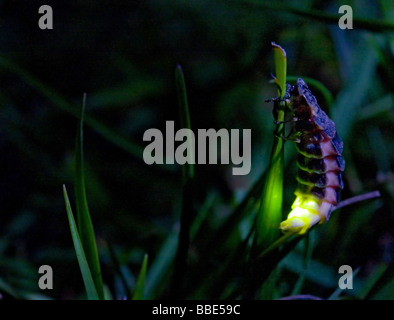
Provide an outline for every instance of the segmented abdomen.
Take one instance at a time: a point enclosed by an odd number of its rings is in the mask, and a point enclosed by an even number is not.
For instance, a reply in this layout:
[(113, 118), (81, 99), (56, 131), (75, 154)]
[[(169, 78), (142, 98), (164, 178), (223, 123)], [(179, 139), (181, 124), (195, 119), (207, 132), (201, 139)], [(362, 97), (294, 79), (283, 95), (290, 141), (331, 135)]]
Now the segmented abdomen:
[(292, 100), (292, 106), (294, 111), (294, 115), (297, 119), (295, 128), (299, 141), (297, 141), (298, 159), (297, 158), (298, 172), (297, 178), (298, 184), (296, 192), (297, 197), (303, 197), (312, 196), (319, 200), (320, 206), (318, 212), (322, 222), (328, 219), (333, 206), (337, 206), (340, 189), (343, 189), (342, 173), (345, 167), (345, 162), (342, 156), (343, 148), (343, 143), (336, 131), (335, 124), (318, 105), (316, 99), (312, 94), (305, 83), (302, 79), (298, 79), (297, 84), (292, 87), (290, 92)]

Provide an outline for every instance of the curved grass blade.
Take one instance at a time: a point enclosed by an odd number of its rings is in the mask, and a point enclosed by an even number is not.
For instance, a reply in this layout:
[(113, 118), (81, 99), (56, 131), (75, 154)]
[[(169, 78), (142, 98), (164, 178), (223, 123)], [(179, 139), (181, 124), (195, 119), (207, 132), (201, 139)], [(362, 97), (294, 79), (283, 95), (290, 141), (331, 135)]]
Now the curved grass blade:
[[(324, 23), (335, 24), (337, 25), (339, 18), (343, 15), (337, 14), (331, 14), (321, 11), (309, 9), (300, 9), (299, 7), (291, 6), (287, 6), (280, 4), (275, 4), (269, 3), (253, 0), (248, 0), (244, 1), (232, 1), (235, 3), (242, 3), (243, 7), (249, 7), (254, 9), (271, 10), (286, 12), (290, 13), (314, 20)], [(390, 32), (394, 31), (394, 24), (388, 21), (382, 21), (371, 19), (361, 18), (357, 17), (353, 17), (353, 25), (354, 29), (363, 29), (368, 30), (374, 32)]]
[(79, 234), (86, 256), (98, 294), (99, 294), (100, 299), (104, 299), (104, 295), (100, 264), (99, 259), (93, 226), (87, 202), (83, 164), (83, 130), (84, 112), (86, 104), (86, 94), (84, 94), (79, 124), (76, 141), (75, 150), (76, 154), (75, 159), (75, 174), (74, 181), (75, 185), (76, 207)]
[[(80, 112), (75, 104), (69, 102), (53, 89), (43, 83), (38, 79), (19, 66), (5, 58), (3, 55), (0, 55), (0, 68), (10, 71), (20, 77), (22, 80), (33, 88), (43, 96), (47, 98), (55, 107), (76, 117), (79, 118)], [(86, 116), (85, 123), (104, 138), (139, 159), (142, 159), (143, 147), (127, 139), (96, 119)], [(163, 165), (157, 165), (161, 168), (165, 169), (167, 167)]]
[(271, 43), (274, 53), (274, 60), (275, 68), (276, 82), (279, 88), (279, 92), (278, 96), (282, 99), (284, 97), (286, 90), (286, 85), (287, 63), (287, 59), (285, 50), (274, 42)]
[[(279, 237), (279, 226), (282, 216), (283, 183), (284, 159), (284, 141), (279, 137), (284, 135), (284, 128), (283, 124), (278, 124), (276, 128), (276, 134), (274, 138), (271, 155), (266, 178), (262, 194), (260, 209), (256, 221), (256, 230), (254, 239), (252, 256), (256, 257), (256, 253), (267, 247)], [(279, 45), (272, 43), (274, 54), (276, 77), (275, 81), (278, 86), (278, 95), (282, 100), (286, 91), (286, 53)], [(284, 102), (276, 100), (278, 111), (277, 122), (284, 122)]]
[(145, 280), (147, 271), (148, 257), (148, 256), (149, 255), (145, 254), (140, 271), (136, 284), (132, 300), (140, 300), (144, 299)]
[[(193, 206), (194, 163), (194, 151), (195, 144), (192, 136), (187, 136), (187, 140), (191, 145), (187, 148), (192, 152), (188, 152), (188, 161), (182, 167), (182, 183), (183, 187), (182, 194), (182, 209), (180, 223), (180, 229), (178, 247), (175, 261), (173, 281), (172, 282), (171, 295), (175, 298), (181, 297), (182, 285), (187, 266), (187, 258), (190, 241), (190, 230), (195, 214)], [(187, 128), (191, 132), (191, 128), (189, 110), (185, 81), (181, 67), (178, 65), (175, 71), (175, 77), (180, 116), (181, 124), (183, 128)]]
[(254, 297), (256, 291), (260, 288), (265, 275), (261, 271), (264, 265), (269, 267), (266, 275), (271, 274), (277, 264), (272, 264), (273, 258), (268, 258), (272, 261), (266, 261), (260, 258), (259, 254), (263, 251), (270, 248), (270, 245), (276, 241), (279, 237), (279, 225), (282, 218), (283, 186), (284, 158), (284, 140), (279, 137), (284, 137), (284, 127), (283, 123), (285, 116), (285, 102), (283, 101), (286, 91), (287, 58), (285, 50), (278, 45), (272, 42), (272, 47), (274, 51), (275, 71), (277, 77), (273, 79), (278, 86), (278, 98), (274, 102), (274, 107), (277, 111), (277, 124), (266, 178), (261, 197), (260, 207), (256, 219), (256, 225), (249, 265), (246, 289), (244, 293), (244, 298), (248, 299)]
[(99, 296), (97, 292), (96, 288), (86, 257), (74, 218), (71, 207), (67, 192), (65, 185), (63, 185), (63, 194), (65, 202), (67, 214), (69, 222), (72, 237), (77, 258), (81, 272), (87, 294), (88, 300), (99, 300)]

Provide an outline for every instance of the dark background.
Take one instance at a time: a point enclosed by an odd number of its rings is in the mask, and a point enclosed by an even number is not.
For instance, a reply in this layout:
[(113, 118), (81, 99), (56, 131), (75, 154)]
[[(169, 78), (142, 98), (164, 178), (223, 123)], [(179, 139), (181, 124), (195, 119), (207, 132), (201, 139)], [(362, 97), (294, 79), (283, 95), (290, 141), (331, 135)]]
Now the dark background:
[[(246, 176), (231, 176), (231, 165), (201, 165), (196, 167), (197, 190), (194, 195), (196, 210), (209, 203), (209, 211), (191, 248), (190, 259), (196, 273), (209, 274), (209, 269), (198, 269), (200, 251), (269, 163), (273, 127), (272, 106), (263, 101), (276, 96), (276, 89), (269, 81), (274, 69), (271, 41), (279, 43), (287, 52), (288, 75), (317, 79), (333, 94), (334, 104), (327, 105), (321, 92), (312, 89), (322, 107), (337, 124), (337, 131), (344, 141), (346, 162), (344, 198), (375, 190), (381, 190), (382, 198), (352, 205), (336, 213), (314, 236), (315, 247), (312, 262), (317, 264), (308, 277), (304, 291), (325, 297), (335, 289), (329, 275), (336, 275), (340, 265), (345, 264), (360, 268), (360, 281), (367, 280), (379, 265), (392, 263), (393, 256), (393, 126), (393, 33), (385, 30), (371, 31), (360, 28), (341, 30), (337, 25), (285, 11), (290, 7), (336, 14), (342, 1), (260, 1), (266, 5), (277, 5), (273, 8), (248, 5), (240, 1), (72, 1), (0, 1), (0, 139), (0, 292), (8, 285), (18, 294), (44, 294), (55, 299), (73, 299), (81, 297), (83, 285), (73, 247), (62, 194), (62, 184), (67, 184), (73, 207), (74, 142), (83, 93), (87, 93), (86, 116), (99, 122), (99, 126), (85, 123), (84, 142), (87, 195), (98, 242), (105, 282), (115, 297), (119, 299), (119, 281), (112, 270), (106, 242), (113, 244), (130, 282), (137, 276), (144, 253), (153, 262), (165, 239), (178, 226), (181, 196), (181, 171), (179, 166), (148, 166), (142, 160), (142, 150), (147, 144), (141, 138), (148, 128), (165, 129), (165, 120), (174, 120), (179, 129), (178, 111), (174, 74), (175, 66), (179, 63), (184, 71), (189, 101), (192, 128), (252, 129), (252, 172)], [(360, 1), (346, 1), (352, 6), (354, 17), (393, 22), (394, 12), (388, 1)], [(285, 206), (287, 213), (294, 198), (296, 165), (294, 161), (295, 149), (291, 143), (286, 143)], [(37, 286), (38, 266), (49, 263), (54, 269), (54, 290), (41, 293)], [(287, 295), (299, 272), (291, 261), (284, 264), (284, 275), (277, 295)], [(42, 4), (52, 5), (54, 17), (54, 30), (40, 30), (38, 9)], [(204, 298), (191, 290), (188, 297)], [(220, 262), (220, 258), (212, 256), (212, 266)], [(152, 297), (161, 298), (159, 289)], [(127, 147), (122, 147), (122, 141), (129, 141)], [(101, 125), (109, 130), (103, 133)], [(245, 226), (252, 220), (248, 216)]]

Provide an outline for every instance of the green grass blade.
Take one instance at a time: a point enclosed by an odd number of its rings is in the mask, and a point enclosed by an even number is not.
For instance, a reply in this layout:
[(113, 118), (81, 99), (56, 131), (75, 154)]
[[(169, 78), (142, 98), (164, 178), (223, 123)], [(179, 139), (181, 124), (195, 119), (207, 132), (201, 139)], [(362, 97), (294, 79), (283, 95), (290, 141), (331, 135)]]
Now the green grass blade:
[[(338, 286), (334, 292), (326, 299), (329, 300), (339, 300), (340, 295), (347, 289), (342, 289)], [(353, 274), (353, 279), (355, 279), (356, 275), (359, 273), (360, 269), (361, 268), (359, 268), (355, 270)]]
[[(323, 23), (333, 24), (338, 25), (339, 18), (343, 16), (340, 14), (331, 14), (321, 11), (310, 9), (303, 9), (298, 7), (292, 6), (288, 6), (280, 4), (275, 4), (254, 0), (248, 0), (244, 1), (232, 1), (237, 4), (242, 3), (243, 7), (249, 7), (252, 9), (272, 10), (286, 12), (294, 14), (302, 17), (311, 19)], [(394, 31), (394, 24), (389, 21), (382, 21), (371, 19), (361, 18), (357, 17), (353, 17), (353, 29), (363, 29), (375, 32), (390, 32)]]
[[(278, 137), (284, 136), (284, 127), (283, 123), (285, 115), (285, 102), (281, 100), (284, 96), (286, 92), (286, 80), (287, 60), (285, 50), (273, 42), (272, 44), (274, 55), (276, 77), (274, 80), (278, 87), (278, 95), (280, 99), (274, 102), (274, 106), (278, 111), (277, 119), (274, 119), (280, 123), (277, 124), (266, 178), (261, 197), (260, 207), (256, 219), (256, 225), (251, 254), (250, 265), (250, 269), (247, 281), (247, 289), (244, 294), (244, 298), (248, 299), (254, 297), (257, 289), (260, 288), (265, 275), (271, 274), (277, 265), (272, 263), (274, 257), (268, 254), (268, 259), (272, 260), (266, 263), (264, 258), (259, 257), (260, 253), (269, 248), (279, 237), (279, 225), (282, 218), (283, 186), (284, 158), (284, 143), (283, 139)], [(261, 272), (264, 265), (266, 268), (265, 272)]]
[[(210, 242), (209, 247), (212, 248), (217, 245), (221, 245), (226, 242), (232, 237), (234, 233), (238, 233), (239, 231), (238, 227), (244, 218), (250, 214), (255, 211), (254, 208), (258, 202), (261, 197), (265, 179), (266, 179), (266, 172), (263, 172), (253, 185), (245, 196), (242, 200), (236, 207), (227, 219), (214, 234), (212, 239)], [(206, 254), (208, 255), (211, 253), (206, 250)]]
[(268, 279), (273, 272), (278, 266), (279, 262), (289, 254), (304, 237), (306, 235), (298, 236), (285, 234), (276, 241), (259, 256), (255, 259), (250, 261), (250, 266), (251, 272), (249, 282), (252, 280), (253, 282), (249, 284), (249, 290), (245, 292), (243, 296), (246, 299), (250, 299), (254, 298), (254, 294), (257, 289)]
[[(145, 297), (148, 299), (157, 299), (165, 288), (168, 278), (169, 270), (173, 265), (174, 259), (176, 255), (179, 231), (174, 227), (172, 231), (168, 235), (166, 239), (157, 254), (154, 260), (151, 264), (147, 275), (145, 287)], [(202, 223), (207, 216), (214, 202), (215, 196), (211, 194), (205, 201), (194, 220), (190, 230), (191, 241), (193, 240), (200, 228)]]
[[(311, 259), (308, 263), (308, 268), (305, 272), (305, 279), (314, 283), (321, 287), (332, 289), (338, 287), (338, 274), (336, 270), (330, 266), (323, 263), (317, 260)], [(287, 255), (281, 262), (281, 267), (292, 272), (296, 274), (301, 274), (304, 270), (304, 258), (302, 254), (294, 250)], [(301, 236), (296, 236), (295, 240), (301, 238), (305, 238), (305, 234)]]
[(278, 45), (273, 42), (271, 42), (274, 53), (275, 74), (276, 78), (276, 83), (278, 84), (279, 88), (278, 96), (282, 99), (284, 97), (286, 90), (286, 85), (287, 63), (287, 59), (285, 50)]
[(381, 97), (367, 105), (368, 106), (363, 107), (357, 115), (357, 121), (370, 121), (376, 117), (382, 117), (386, 115), (387, 113), (387, 115), (394, 110), (394, 95), (390, 94), (388, 94)]
[(146, 298), (149, 299), (157, 299), (163, 288), (163, 283), (167, 282), (171, 266), (173, 266), (173, 262), (176, 255), (177, 246), (179, 234), (176, 230), (172, 230), (168, 235), (150, 266), (149, 271), (147, 275), (145, 288)]
[[(46, 85), (22, 68), (8, 60), (4, 56), (0, 55), (0, 69), (4, 69), (10, 71), (18, 76), (29, 85), (46, 98), (57, 108), (78, 118), (79, 118), (80, 114), (79, 108), (74, 103), (70, 103), (54, 90)], [(104, 138), (139, 159), (142, 159), (143, 151), (143, 147), (119, 134), (115, 132), (110, 128), (96, 119), (89, 117), (85, 117), (85, 124), (89, 126)], [(162, 168), (167, 168), (163, 165), (158, 165)]]
[(362, 63), (354, 62), (352, 69), (353, 69), (351, 78), (353, 78), (337, 96), (335, 102), (332, 107), (332, 119), (335, 123), (337, 132), (339, 133), (343, 141), (347, 141), (349, 135), (350, 135), (352, 127), (357, 119), (357, 116), (361, 109), (361, 107), (365, 102), (366, 95), (374, 80), (374, 76), (376, 72), (377, 64), (375, 55), (372, 49), (368, 47), (365, 47), (356, 52), (352, 59), (358, 61), (362, 60)]
[(76, 141), (75, 152), (76, 153), (75, 160), (75, 174), (74, 181), (75, 185), (76, 207), (79, 234), (86, 256), (87, 261), (89, 265), (96, 288), (99, 295), (100, 299), (104, 299), (103, 283), (102, 279), (99, 259), (95, 237), (94, 229), (89, 210), (86, 194), (84, 171), (83, 164), (84, 160), (83, 153), (83, 130), (84, 112), (86, 104), (86, 95), (85, 93), (83, 100), (79, 124)]
[(378, 273), (377, 278), (372, 287), (367, 290), (366, 291), (363, 298), (367, 300), (383, 300), (394, 299), (394, 268), (392, 264), (388, 264), (387, 266), (383, 266), (379, 268), (376, 272)]
[(314, 234), (313, 231), (307, 233), (305, 238), (303, 242), (304, 246), (303, 261), (303, 269), (301, 273), (300, 272), (299, 277), (291, 292), (291, 296), (300, 294), (305, 281), (305, 275), (308, 268), (309, 261), (311, 260), (313, 249), (313, 238)]
[(107, 246), (111, 260), (112, 264), (112, 267), (115, 273), (118, 275), (123, 286), (124, 291), (126, 295), (127, 300), (129, 300), (131, 296), (130, 293), (131, 289), (122, 270), (120, 262), (116, 253), (115, 250), (110, 242), (107, 242)]
[[(247, 255), (246, 254), (249, 240), (252, 233), (251, 231), (244, 241), (240, 242), (238, 246), (234, 247), (233, 249), (221, 263), (214, 269), (212, 273), (208, 275), (204, 274), (205, 277), (196, 282), (196, 287), (194, 295), (190, 299), (197, 299), (198, 296), (203, 296), (208, 298), (206, 299), (222, 299), (225, 289), (228, 285), (229, 279), (233, 279), (237, 276), (239, 276), (239, 270), (242, 270), (247, 260)], [(236, 298), (239, 294), (238, 290), (233, 290), (232, 296), (225, 299), (233, 299), (233, 294)], [(211, 281), (203, 281), (208, 276)]]
[[(265, 183), (263, 190), (259, 212), (256, 221), (256, 231), (254, 241), (254, 247), (252, 255), (257, 256), (256, 254), (268, 246), (278, 238), (279, 234), (279, 226), (282, 216), (283, 184), (284, 158), (284, 141), (277, 136), (284, 136), (284, 128), (283, 124), (277, 124), (272, 150)], [(285, 94), (286, 89), (286, 53), (282, 48), (274, 43), (272, 43), (274, 54), (276, 77), (276, 82), (279, 87), (278, 92), (278, 96), (282, 98)], [(279, 102), (279, 107), (277, 121), (284, 121), (284, 106), (283, 102)]]
[[(176, 298), (181, 296), (182, 285), (187, 266), (187, 258), (190, 241), (190, 229), (195, 215), (192, 202), (193, 196), (194, 164), (194, 154), (192, 153), (194, 149), (194, 142), (189, 135), (186, 140), (193, 144), (188, 149), (192, 151), (188, 153), (188, 161), (183, 165), (182, 172), (183, 187), (182, 194), (182, 209), (180, 223), (180, 229), (177, 253), (175, 260), (174, 273), (171, 291), (172, 296)], [(181, 67), (178, 65), (175, 71), (175, 77), (180, 116), (181, 124), (183, 128), (187, 128), (191, 133), (191, 126), (185, 81)]]
[(66, 208), (68, 218), (72, 237), (77, 258), (79, 264), (88, 298), (90, 300), (99, 300), (99, 296), (97, 292), (95, 284), (89, 267), (83, 247), (74, 218), (71, 207), (67, 192), (65, 185), (63, 185), (63, 192)]
[(147, 271), (148, 257), (148, 256), (149, 255), (145, 254), (143, 261), (138, 278), (137, 279), (136, 285), (133, 296), (132, 300), (140, 300), (144, 299), (145, 280)]
[[(179, 109), (181, 128), (186, 128), (191, 130), (191, 126), (189, 109), (185, 82), (183, 72), (180, 66), (178, 65), (175, 71), (175, 78), (176, 84)], [(193, 179), (194, 175), (194, 145), (190, 145), (189, 151), (190, 150), (193, 152), (188, 152), (188, 159), (187, 163), (183, 167), (184, 172), (183, 174), (184, 184), (189, 179)], [(192, 140), (191, 133), (187, 138), (190, 143)]]
[(0, 277), (0, 291), (3, 291), (1, 292), (6, 293), (16, 299), (21, 299), (20, 294), (10, 285), (4, 280)]
[[(360, 299), (364, 299), (369, 296), (369, 294), (373, 289), (383, 275), (387, 270), (389, 265), (385, 264), (381, 264), (376, 267), (376, 269), (368, 278), (361, 289), (360, 288), (358, 296)], [(393, 297), (394, 299), (394, 295), (393, 293)]]

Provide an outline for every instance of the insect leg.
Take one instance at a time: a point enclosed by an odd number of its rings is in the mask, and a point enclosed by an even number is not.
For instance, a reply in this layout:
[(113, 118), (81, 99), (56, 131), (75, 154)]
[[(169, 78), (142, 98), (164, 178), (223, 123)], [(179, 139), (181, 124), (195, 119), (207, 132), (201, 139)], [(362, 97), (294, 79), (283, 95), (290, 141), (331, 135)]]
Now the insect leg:
[(282, 121), (278, 121), (274, 120), (274, 124), (279, 125), (277, 124), (282, 124), (296, 122), (298, 121), (298, 118), (296, 117), (292, 117), (294, 118), (291, 118), (287, 120)]
[(297, 132), (292, 132), (287, 136), (283, 136), (279, 135), (276, 131), (273, 131), (275, 137), (282, 139), (286, 141), (292, 141), (296, 143), (300, 143), (301, 141), (301, 139), (299, 137), (299, 133)]

